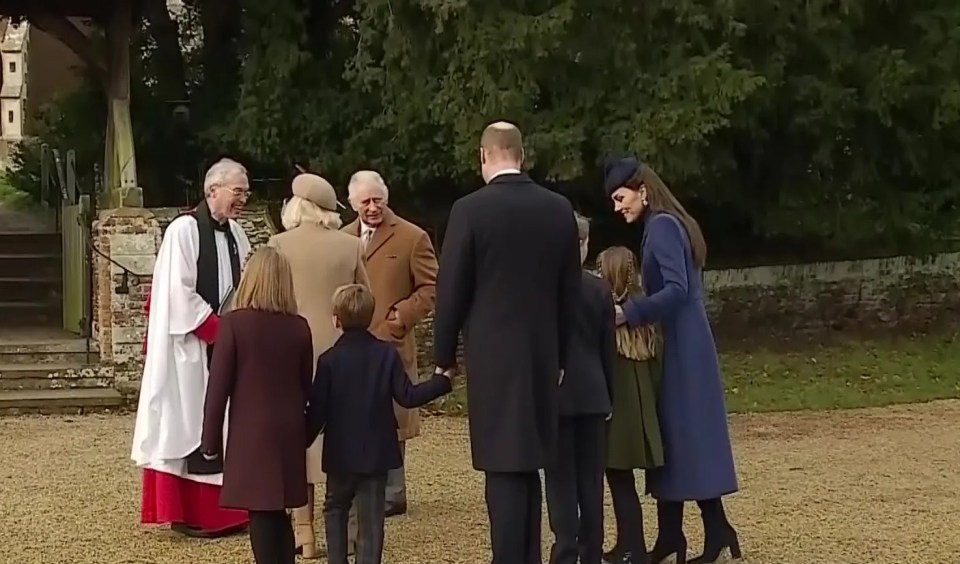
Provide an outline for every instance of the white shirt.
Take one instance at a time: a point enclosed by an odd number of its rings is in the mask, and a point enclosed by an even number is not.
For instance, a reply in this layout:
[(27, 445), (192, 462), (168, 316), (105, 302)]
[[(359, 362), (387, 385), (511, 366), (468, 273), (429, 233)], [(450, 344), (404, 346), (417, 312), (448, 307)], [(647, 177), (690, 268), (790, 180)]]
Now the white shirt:
[(519, 169), (511, 168), (507, 168), (496, 172), (492, 175), (488, 181), (488, 183), (491, 182), (498, 176), (506, 174), (521, 174), (521, 171)]
[(377, 227), (368, 225), (361, 221), (360, 237), (362, 243), (365, 248), (374, 235)]

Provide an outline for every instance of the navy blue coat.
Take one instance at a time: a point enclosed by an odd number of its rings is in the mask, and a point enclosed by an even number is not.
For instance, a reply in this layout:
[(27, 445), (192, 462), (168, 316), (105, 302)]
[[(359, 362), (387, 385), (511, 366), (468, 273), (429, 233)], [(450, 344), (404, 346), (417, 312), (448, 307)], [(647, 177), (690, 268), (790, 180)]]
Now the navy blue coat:
[(328, 474), (380, 474), (402, 466), (401, 450), (397, 439), (398, 426), (394, 411), (393, 401), (406, 408), (417, 408), (451, 391), (451, 380), (441, 375), (434, 375), (431, 379), (419, 384), (413, 384), (406, 373), (401, 357), (393, 345), (379, 340), (365, 330), (345, 331), (334, 345), (319, 357), (307, 409), (307, 445), (313, 443), (322, 428), (324, 436), (321, 468)]
[(688, 234), (678, 219), (666, 212), (647, 216), (641, 250), (641, 276), (648, 296), (631, 300), (624, 304), (624, 316), (630, 326), (659, 323), (663, 333), (662, 375), (658, 410), (665, 453), (665, 466), (649, 474), (651, 494), (656, 498), (667, 501), (685, 501), (711, 499), (738, 491), (738, 485), (729, 434), (723, 387), (716, 347), (704, 305), (701, 269), (694, 262)]

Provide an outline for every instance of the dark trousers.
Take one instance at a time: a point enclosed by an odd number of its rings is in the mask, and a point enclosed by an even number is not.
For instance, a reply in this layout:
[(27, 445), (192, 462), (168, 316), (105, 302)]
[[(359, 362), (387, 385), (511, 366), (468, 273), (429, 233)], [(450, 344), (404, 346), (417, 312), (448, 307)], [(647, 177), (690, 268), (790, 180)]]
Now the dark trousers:
[(600, 564), (602, 556), (603, 530), (603, 483), (606, 449), (606, 425), (603, 416), (585, 416), (567, 417), (560, 417), (557, 463), (545, 471), (545, 484), (549, 521), (555, 539), (550, 556), (550, 564)]
[[(407, 502), (406, 492), (405, 473), (404, 465), (399, 468), (390, 470), (387, 475), (386, 492), (386, 501), (388, 508), (399, 508), (405, 506)], [(401, 456), (405, 460), (405, 441), (400, 441)]]
[(485, 496), (488, 512), (493, 556), (492, 564), (542, 564), (541, 555), (541, 518), (542, 488), (539, 472), (486, 472)]
[(290, 519), (285, 510), (278, 511), (249, 511), (249, 533), (252, 550), (256, 564), (295, 564), (295, 541)]
[(624, 553), (628, 552), (634, 555), (645, 554), (646, 549), (643, 525), (642, 509), (637, 489), (633, 470), (607, 469), (606, 474), (608, 484), (613, 502), (617, 536), (614, 552)]
[(347, 564), (348, 515), (352, 504), (357, 509), (358, 534), (355, 560), (356, 564), (381, 564), (384, 540), (385, 500), (386, 473), (372, 475), (346, 474), (327, 474), (326, 495), (324, 506), (324, 514), (329, 564)]

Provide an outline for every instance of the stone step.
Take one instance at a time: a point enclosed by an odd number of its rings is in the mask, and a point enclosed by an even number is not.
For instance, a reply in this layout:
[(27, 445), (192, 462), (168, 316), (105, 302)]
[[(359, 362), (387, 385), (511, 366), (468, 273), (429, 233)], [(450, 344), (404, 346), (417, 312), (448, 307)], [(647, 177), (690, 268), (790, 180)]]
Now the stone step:
[(28, 326), (46, 326), (50, 327), (62, 325), (62, 303), (32, 302), (0, 301), (0, 319), (5, 327)]
[(17, 302), (40, 302), (57, 303), (61, 301), (62, 291), (62, 282), (59, 277), (49, 276), (5, 276), (0, 273), (0, 295), (4, 301)]
[(0, 232), (0, 254), (47, 254), (60, 255), (62, 246), (62, 239), (60, 234), (55, 232), (42, 232), (38, 233), (22, 232)]
[(27, 334), (21, 339), (7, 337), (0, 340), (0, 365), (23, 364), (47, 364), (77, 366), (83, 366), (96, 362), (99, 358), (99, 347), (95, 341), (90, 341), (88, 354), (87, 340), (80, 338), (66, 338), (38, 339)]
[(121, 410), (124, 406), (124, 401), (120, 393), (113, 389), (97, 389), (38, 390), (0, 390), (0, 415), (48, 414), (77, 414)]
[(62, 255), (58, 253), (0, 253), (0, 276), (13, 278), (48, 277), (60, 278), (62, 274)]
[(112, 370), (97, 366), (88, 366), (64, 364), (8, 364), (0, 366), (0, 390), (43, 390), (91, 388), (111, 388), (114, 382)]

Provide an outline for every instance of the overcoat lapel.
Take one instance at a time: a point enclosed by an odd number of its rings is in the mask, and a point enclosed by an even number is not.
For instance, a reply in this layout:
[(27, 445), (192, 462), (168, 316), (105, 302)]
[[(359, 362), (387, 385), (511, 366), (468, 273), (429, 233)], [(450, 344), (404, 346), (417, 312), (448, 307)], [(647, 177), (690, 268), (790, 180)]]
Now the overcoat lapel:
[(388, 208), (384, 210), (384, 219), (380, 226), (375, 231), (366, 249), (366, 259), (369, 260), (371, 256), (377, 252), (387, 241), (395, 235), (395, 229), (397, 222), (396, 216)]

